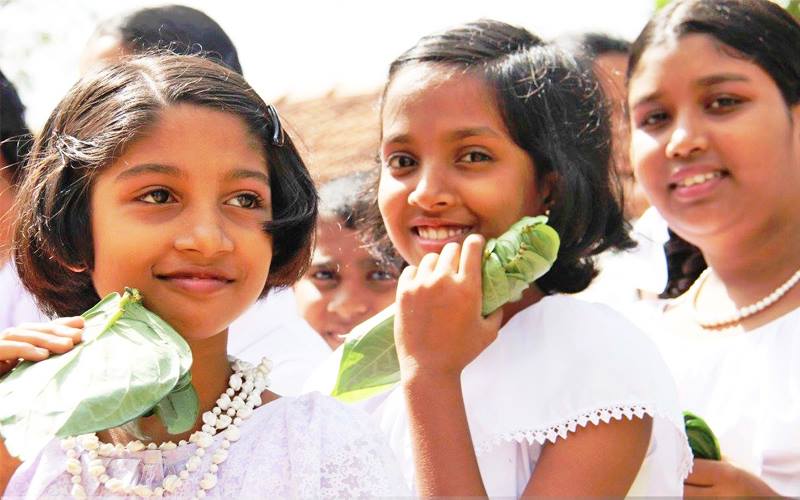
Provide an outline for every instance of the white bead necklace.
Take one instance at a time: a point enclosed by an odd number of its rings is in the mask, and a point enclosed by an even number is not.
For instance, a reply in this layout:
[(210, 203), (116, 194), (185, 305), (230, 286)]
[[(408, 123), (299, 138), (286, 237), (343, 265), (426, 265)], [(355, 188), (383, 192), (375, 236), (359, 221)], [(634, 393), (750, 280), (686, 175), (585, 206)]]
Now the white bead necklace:
[(697, 300), (698, 294), (703, 283), (708, 279), (711, 269), (707, 268), (700, 275), (690, 289), (689, 297), (690, 297), (692, 310), (695, 320), (702, 328), (709, 329), (715, 329), (735, 325), (743, 320), (760, 312), (771, 306), (779, 300), (800, 281), (800, 268), (785, 282), (763, 298), (747, 306), (739, 308), (731, 314), (724, 316), (719, 316), (701, 315), (697, 310)]
[(210, 464), (199, 482), (195, 497), (201, 498), (216, 485), (219, 465), (226, 460), (231, 443), (240, 438), (239, 424), (252, 415), (254, 409), (262, 404), (261, 394), (267, 387), (271, 363), (265, 357), (256, 368), (244, 361), (231, 359), (233, 372), (229, 380), (229, 388), (223, 392), (212, 410), (202, 414), (202, 430), (193, 433), (189, 439), (197, 448), (179, 473), (166, 476), (160, 486), (152, 489), (145, 485), (126, 485), (119, 479), (109, 477), (101, 457), (111, 457), (122, 453), (156, 449), (168, 450), (187, 445), (186, 440), (179, 443), (167, 442), (157, 445), (153, 443), (145, 445), (140, 441), (133, 441), (124, 446), (120, 444), (101, 443), (95, 433), (61, 439), (61, 446), (67, 455), (66, 470), (72, 477), (71, 495), (78, 500), (87, 499), (87, 494), (82, 483), (83, 468), (80, 459), (81, 449), (85, 450), (89, 460), (87, 472), (111, 493), (146, 498), (153, 496), (159, 497), (176, 492), (189, 477), (191, 473), (198, 470), (207, 448), (213, 444), (213, 436), (224, 430), (222, 443), (212, 456)]

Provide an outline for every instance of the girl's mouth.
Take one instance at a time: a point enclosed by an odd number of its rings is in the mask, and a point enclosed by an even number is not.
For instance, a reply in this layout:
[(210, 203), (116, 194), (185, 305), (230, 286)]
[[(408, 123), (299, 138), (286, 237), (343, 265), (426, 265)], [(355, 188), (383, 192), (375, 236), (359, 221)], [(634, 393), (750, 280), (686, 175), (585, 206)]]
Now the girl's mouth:
[(670, 189), (687, 188), (706, 183), (715, 179), (719, 179), (728, 174), (722, 171), (713, 171), (715, 172), (710, 172), (693, 175), (680, 180), (680, 181), (669, 184)]
[(459, 238), (469, 233), (473, 229), (469, 226), (440, 226), (436, 227), (430, 226), (418, 226), (414, 228), (414, 232), (423, 240), (436, 241), (448, 241)]

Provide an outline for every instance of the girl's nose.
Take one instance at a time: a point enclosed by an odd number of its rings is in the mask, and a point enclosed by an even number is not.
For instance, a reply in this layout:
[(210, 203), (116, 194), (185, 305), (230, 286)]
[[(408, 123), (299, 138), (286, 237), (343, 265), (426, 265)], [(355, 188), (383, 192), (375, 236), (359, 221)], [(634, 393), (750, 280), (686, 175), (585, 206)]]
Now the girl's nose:
[(369, 308), (368, 300), (363, 291), (356, 290), (353, 286), (344, 285), (346, 286), (340, 286), (335, 295), (328, 305), (328, 311), (337, 315), (345, 321), (352, 321), (364, 316), (368, 312)]
[(408, 199), (409, 204), (417, 206), (425, 210), (434, 210), (446, 208), (453, 205), (456, 201), (456, 197), (451, 183), (447, 179), (446, 173), (442, 172), (442, 168), (434, 166), (432, 167), (423, 168), (416, 184), (410, 193)]
[(216, 210), (195, 210), (188, 213), (183, 222), (184, 225), (176, 236), (174, 245), (177, 250), (183, 251), (196, 252), (205, 257), (212, 257), (218, 254), (232, 251), (234, 247), (233, 241), (227, 232), (222, 216)]
[(683, 159), (692, 157), (699, 153), (704, 152), (708, 146), (708, 140), (701, 124), (697, 123), (697, 121), (687, 117), (676, 121), (676, 125), (672, 131), (665, 149), (665, 153), (668, 158), (675, 159)]

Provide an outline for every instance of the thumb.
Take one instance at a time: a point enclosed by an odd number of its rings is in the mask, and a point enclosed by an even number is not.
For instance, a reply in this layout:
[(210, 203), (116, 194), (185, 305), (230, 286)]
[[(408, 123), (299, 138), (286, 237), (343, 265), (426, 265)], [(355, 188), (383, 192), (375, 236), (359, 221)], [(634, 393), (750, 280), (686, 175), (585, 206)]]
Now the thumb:
[(484, 318), (483, 319), (483, 323), (486, 330), (494, 333), (493, 338), (495, 338), (501, 326), (503, 317), (503, 311), (502, 307), (496, 310)]

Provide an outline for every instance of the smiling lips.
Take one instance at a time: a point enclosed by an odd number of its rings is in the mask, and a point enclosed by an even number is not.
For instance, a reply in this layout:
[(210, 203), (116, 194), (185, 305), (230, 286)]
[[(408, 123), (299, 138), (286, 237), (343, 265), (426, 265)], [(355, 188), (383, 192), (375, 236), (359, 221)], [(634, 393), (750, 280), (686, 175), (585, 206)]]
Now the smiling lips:
[(712, 180), (720, 178), (723, 176), (723, 172), (719, 171), (698, 174), (686, 177), (677, 182), (671, 183), (669, 185), (671, 189), (692, 187), (693, 186), (702, 184)]
[(156, 275), (156, 277), (173, 285), (185, 292), (201, 295), (210, 294), (220, 290), (235, 280), (223, 272), (217, 271), (177, 271), (169, 273)]
[(417, 226), (415, 229), (417, 234), (423, 239), (428, 240), (448, 240), (459, 237), (468, 233), (472, 229), (468, 226), (441, 226), (437, 227), (427, 226)]

